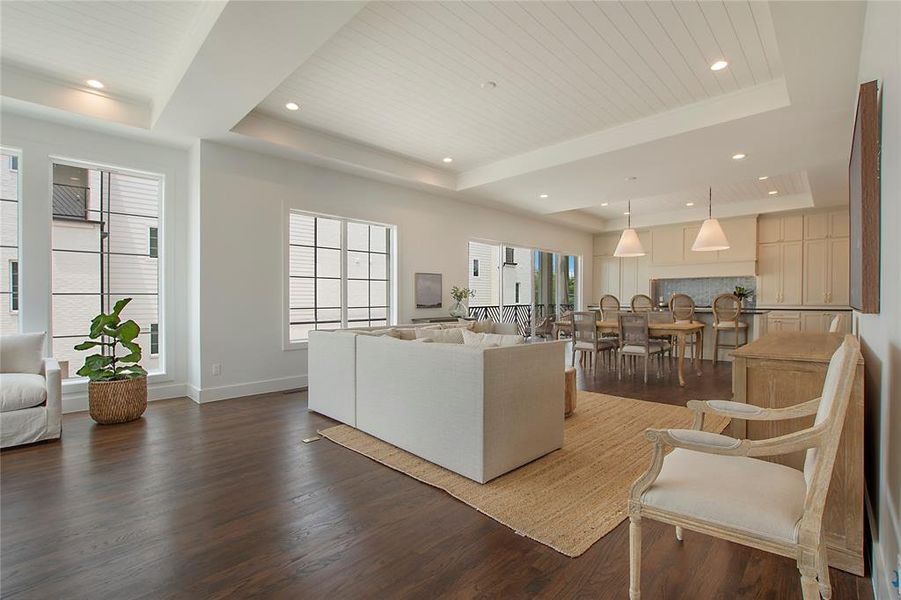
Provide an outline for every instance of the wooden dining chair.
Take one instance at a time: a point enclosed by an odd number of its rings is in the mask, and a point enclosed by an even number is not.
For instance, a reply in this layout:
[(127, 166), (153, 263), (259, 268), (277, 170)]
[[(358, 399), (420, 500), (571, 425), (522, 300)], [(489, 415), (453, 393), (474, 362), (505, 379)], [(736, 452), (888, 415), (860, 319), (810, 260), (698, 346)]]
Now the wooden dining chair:
[(638, 294), (633, 296), (630, 302), (630, 305), (632, 312), (650, 312), (654, 309), (653, 301), (650, 297), (644, 294)]
[(575, 353), (587, 353), (591, 359), (588, 363), (596, 370), (599, 357), (604, 354), (606, 364), (611, 362), (609, 355), (618, 348), (616, 340), (602, 337), (597, 328), (597, 322), (600, 316), (598, 311), (572, 312), (573, 333), (572, 350), (572, 366), (575, 366)]
[(602, 296), (599, 302), (599, 307), (602, 314), (602, 320), (610, 320), (606, 313), (609, 311), (618, 311), (622, 308), (618, 298), (607, 293), (606, 295)]
[[(714, 332), (713, 365), (717, 364), (720, 348), (733, 349), (740, 347), (748, 342), (748, 324), (740, 320), (741, 312), (741, 300), (731, 292), (715, 296), (712, 307), (714, 320)], [(727, 345), (720, 342), (720, 335), (724, 333), (734, 333), (734, 345)], [(740, 333), (745, 337), (742, 343)]]
[[(860, 353), (860, 343), (849, 334), (829, 362), (821, 397), (785, 408), (771, 409), (727, 401), (688, 401), (688, 407), (696, 413), (692, 429), (646, 430), (645, 435), (654, 445), (650, 468), (631, 486), (629, 504), (630, 534), (630, 600), (640, 599), (641, 543), (641, 523), (645, 517), (675, 526), (677, 539), (681, 541), (683, 528), (795, 559), (804, 600), (831, 599), (832, 591), (822, 526), (824, 508)], [(705, 414), (755, 421), (778, 421), (815, 415), (812, 426), (796, 432), (761, 440), (748, 440), (702, 431)], [(806, 450), (803, 471), (759, 458), (790, 454)]]
[[(680, 293), (674, 293), (669, 300), (669, 308), (672, 313), (676, 323), (690, 323), (694, 321), (695, 311), (696, 306), (692, 297), (686, 294)], [(695, 336), (686, 337), (686, 346), (690, 347), (692, 360), (695, 360), (696, 348), (696, 340)]]
[(656, 375), (660, 377), (660, 364), (663, 353), (670, 349), (671, 345), (665, 341), (651, 339), (648, 326), (649, 322), (649, 313), (645, 312), (637, 313), (622, 313), (618, 314), (619, 334), (619, 344), (617, 365), (618, 377), (622, 379), (622, 372), (627, 360), (630, 364), (630, 373), (637, 357), (644, 357), (644, 368), (643, 372), (644, 382), (647, 384), (648, 364), (651, 357), (657, 356)]

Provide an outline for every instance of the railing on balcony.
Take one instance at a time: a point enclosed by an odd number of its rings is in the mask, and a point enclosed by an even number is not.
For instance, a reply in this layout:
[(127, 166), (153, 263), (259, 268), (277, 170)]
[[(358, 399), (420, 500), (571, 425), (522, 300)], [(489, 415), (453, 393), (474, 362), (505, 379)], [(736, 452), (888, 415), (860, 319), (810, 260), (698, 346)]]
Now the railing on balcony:
[[(506, 323), (515, 323), (520, 335), (527, 337), (531, 336), (532, 327), (533, 305), (527, 304), (515, 304), (517, 305), (469, 306), (469, 317), (479, 320), (489, 320)], [(536, 322), (541, 320), (547, 315), (560, 313), (573, 310), (573, 304), (540, 304), (534, 306)]]

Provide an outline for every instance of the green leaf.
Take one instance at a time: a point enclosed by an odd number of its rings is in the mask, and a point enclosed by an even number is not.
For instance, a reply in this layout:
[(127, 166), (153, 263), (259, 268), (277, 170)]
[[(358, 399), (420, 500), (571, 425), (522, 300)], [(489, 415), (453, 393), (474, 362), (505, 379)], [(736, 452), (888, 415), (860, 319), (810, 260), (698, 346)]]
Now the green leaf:
[(116, 317), (117, 323), (119, 315), (124, 308), (132, 301), (132, 298), (123, 298), (116, 302), (113, 309), (112, 316)]
[(140, 328), (136, 322), (132, 320), (129, 320), (118, 326), (118, 339), (122, 342), (130, 342), (136, 338), (137, 338), (140, 333)]
[(140, 361), (142, 357), (142, 352), (140, 346), (133, 342), (126, 342), (124, 341), (120, 343), (131, 353), (118, 359), (120, 363), (135, 363)]
[(74, 348), (76, 350), (87, 350), (98, 346), (102, 346), (104, 344), (101, 342), (91, 342), (87, 341), (76, 345)]

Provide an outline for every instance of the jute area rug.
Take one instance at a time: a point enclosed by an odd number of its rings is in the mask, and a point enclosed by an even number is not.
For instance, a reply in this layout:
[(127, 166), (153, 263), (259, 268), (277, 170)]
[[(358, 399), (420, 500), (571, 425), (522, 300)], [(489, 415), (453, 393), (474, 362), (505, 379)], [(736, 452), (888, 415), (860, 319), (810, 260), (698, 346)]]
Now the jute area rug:
[[(571, 557), (579, 556), (626, 518), (629, 486), (649, 467), (653, 447), (643, 434), (646, 428), (690, 428), (693, 415), (687, 408), (587, 392), (579, 392), (576, 413), (565, 421), (564, 443), (562, 448), (485, 484), (479, 484), (346, 425), (332, 427), (319, 432), (326, 438), (418, 480), (438, 488), (517, 532)], [(728, 419), (707, 416), (705, 430), (719, 433), (726, 427)]]

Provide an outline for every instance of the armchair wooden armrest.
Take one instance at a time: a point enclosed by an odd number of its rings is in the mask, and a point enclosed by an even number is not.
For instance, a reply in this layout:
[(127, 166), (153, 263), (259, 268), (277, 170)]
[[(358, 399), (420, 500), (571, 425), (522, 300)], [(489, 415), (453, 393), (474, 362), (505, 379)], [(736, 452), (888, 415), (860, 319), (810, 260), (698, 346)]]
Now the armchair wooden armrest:
[(774, 420), (782, 420), (812, 415), (816, 413), (821, 398), (816, 398), (799, 404), (779, 409), (771, 409), (743, 403), (721, 400), (710, 400), (704, 401), (692, 400), (687, 402), (687, 407), (695, 413), (692, 428), (698, 430), (703, 427), (704, 415), (708, 413), (738, 419), (759, 421)]

